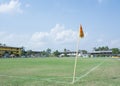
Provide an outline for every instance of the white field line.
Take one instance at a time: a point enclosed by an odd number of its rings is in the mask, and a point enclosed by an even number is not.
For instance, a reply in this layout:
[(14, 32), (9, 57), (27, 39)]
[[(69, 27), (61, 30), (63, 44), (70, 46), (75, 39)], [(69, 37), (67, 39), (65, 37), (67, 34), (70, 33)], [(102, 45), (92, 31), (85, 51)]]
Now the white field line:
[(105, 62), (104, 61), (102, 62), (96, 66), (94, 67), (84, 74), (76, 79), (74, 83), (85, 77), (90, 73), (96, 69), (101, 65)]
[(51, 82), (54, 82), (60, 84), (71, 84), (68, 82), (61, 81), (49, 79), (45, 81)]
[[(91, 69), (87, 72), (81, 76), (79, 77), (74, 77), (77, 78), (74, 83), (76, 82), (83, 78), (96, 69), (105, 62), (105, 60), (99, 64)], [(55, 81), (56, 83), (69, 84), (73, 84), (73, 83), (60, 81), (56, 80), (53, 80), (49, 78), (47, 81), (51, 82)], [(74, 78), (72, 77), (62, 77), (65, 78)], [(56, 79), (55, 77), (54, 79)]]
[[(6, 77), (15, 78), (28, 79), (39, 80), (51, 82), (54, 82), (60, 84), (58, 83), (65, 84), (69, 84), (69, 82), (66, 82), (55, 80), (57, 78), (40, 78), (28, 77), (18, 76), (6, 75), (0, 75), (0, 77)], [(70, 78), (69, 76), (68, 78)], [(72, 78), (72, 77), (71, 76), (71, 78)]]
[(29, 79), (36, 79), (32, 77), (33, 78), (27, 77), (20, 76), (8, 75), (0, 75), (1, 77), (5, 77), (16, 78)]
[[(70, 82), (58, 81), (58, 80), (56, 80), (57, 78), (54, 78), (52, 77), (52, 78), (41, 78), (39, 77), (39, 78), (35, 78), (35, 77), (23, 77), (23, 76), (14, 76), (14, 75), (0, 75), (1, 78), (3, 76), (3, 77), (14, 77), (14, 78), (22, 78), (22, 79), (34, 79), (34, 80), (43, 80), (43, 81), (54, 82), (55, 81), (55, 83), (61, 83), (61, 84), (71, 84)], [(105, 60), (102, 62), (101, 63), (91, 69), (87, 72), (86, 73), (79, 77), (74, 77), (77, 78), (74, 83), (78, 82), (81, 79), (87, 76), (90, 73), (99, 67), (98, 67), (104, 63)], [(62, 78), (71, 78), (72, 79), (73, 77), (62, 77)], [(73, 84), (73, 83), (72, 84)]]
[(5, 77), (16, 78), (27, 79), (40, 80), (44, 80), (48, 81), (53, 79), (55, 78), (42, 78), (38, 77), (40, 78), (36, 77), (38, 78), (33, 77), (29, 77), (25, 76), (27, 77), (20, 76), (8, 75), (0, 75), (0, 77)]

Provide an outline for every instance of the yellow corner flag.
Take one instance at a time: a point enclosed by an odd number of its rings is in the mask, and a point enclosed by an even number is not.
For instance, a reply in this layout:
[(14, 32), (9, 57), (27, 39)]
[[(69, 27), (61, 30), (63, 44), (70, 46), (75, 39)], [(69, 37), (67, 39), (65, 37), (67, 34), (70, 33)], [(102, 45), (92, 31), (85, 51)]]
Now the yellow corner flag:
[(84, 33), (82, 27), (82, 25), (80, 25), (79, 37), (83, 38), (84, 37)]
[[(73, 75), (73, 79), (72, 83), (73, 85), (76, 81), (75, 80), (76, 76), (75, 78), (76, 74), (76, 70), (77, 62), (78, 54), (79, 44), (80, 40), (79, 42), (80, 39), (78, 39), (77, 47), (76, 51), (76, 55), (74, 67)], [(79, 37), (82, 38), (84, 37), (84, 33), (82, 27), (82, 25), (80, 25), (79, 32)]]

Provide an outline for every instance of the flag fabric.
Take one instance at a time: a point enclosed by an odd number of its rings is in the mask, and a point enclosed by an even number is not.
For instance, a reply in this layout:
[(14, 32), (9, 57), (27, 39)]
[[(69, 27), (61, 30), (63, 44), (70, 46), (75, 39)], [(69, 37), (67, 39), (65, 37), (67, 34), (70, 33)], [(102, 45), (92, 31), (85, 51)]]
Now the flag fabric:
[(82, 27), (82, 25), (80, 25), (79, 37), (82, 38), (84, 37), (84, 33)]

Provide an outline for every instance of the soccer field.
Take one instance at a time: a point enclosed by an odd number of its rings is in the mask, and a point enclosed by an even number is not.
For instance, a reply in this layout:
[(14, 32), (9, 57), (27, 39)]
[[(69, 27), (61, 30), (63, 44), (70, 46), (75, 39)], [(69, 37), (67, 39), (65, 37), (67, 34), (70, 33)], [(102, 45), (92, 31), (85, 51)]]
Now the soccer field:
[(108, 58), (78, 58), (77, 65), (75, 82), (76, 83), (72, 84), (72, 80), (74, 63), (74, 58), (56, 58), (52, 57), (50, 58), (20, 58), (0, 59), (0, 86), (120, 86), (120, 60), (116, 59)]

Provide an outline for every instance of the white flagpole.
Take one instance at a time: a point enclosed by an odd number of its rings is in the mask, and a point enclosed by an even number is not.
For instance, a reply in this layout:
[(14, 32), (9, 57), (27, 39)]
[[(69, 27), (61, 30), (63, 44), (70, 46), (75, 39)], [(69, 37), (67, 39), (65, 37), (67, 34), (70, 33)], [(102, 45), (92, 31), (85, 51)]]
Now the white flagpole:
[(76, 72), (76, 68), (78, 55), (79, 46), (80, 38), (78, 37), (77, 45), (76, 52), (75, 62), (74, 66), (73, 79), (72, 84), (74, 84), (75, 80)]

